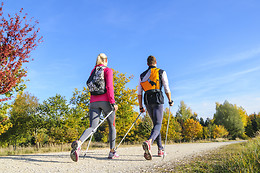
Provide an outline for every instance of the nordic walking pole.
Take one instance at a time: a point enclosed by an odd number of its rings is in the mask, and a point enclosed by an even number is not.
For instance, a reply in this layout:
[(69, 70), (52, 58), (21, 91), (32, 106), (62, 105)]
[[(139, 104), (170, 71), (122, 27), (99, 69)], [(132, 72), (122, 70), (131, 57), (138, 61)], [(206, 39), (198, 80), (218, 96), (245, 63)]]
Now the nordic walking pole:
[(170, 105), (169, 108), (169, 112), (167, 126), (166, 135), (165, 140), (164, 151), (163, 155), (163, 159), (164, 159), (166, 151), (166, 149), (167, 137), (169, 125), (170, 117)]
[(127, 132), (122, 139), (118, 145), (115, 149), (116, 151), (117, 149), (123, 141), (129, 132), (136, 122), (142, 113), (143, 112), (141, 112), (131, 126)]
[(85, 152), (84, 157), (85, 158), (90, 145), (92, 138), (94, 134), (93, 132), (92, 134), (89, 141), (87, 148)]

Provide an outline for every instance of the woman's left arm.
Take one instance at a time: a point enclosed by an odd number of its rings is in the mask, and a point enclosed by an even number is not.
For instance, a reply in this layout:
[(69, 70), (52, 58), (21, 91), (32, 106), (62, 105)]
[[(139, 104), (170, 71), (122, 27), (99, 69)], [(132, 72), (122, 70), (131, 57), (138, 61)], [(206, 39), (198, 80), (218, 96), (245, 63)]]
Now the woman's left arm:
[(108, 98), (110, 103), (113, 104), (115, 103), (114, 97), (114, 93), (113, 78), (113, 73), (112, 69), (108, 68), (106, 68), (104, 72), (106, 84), (107, 94)]

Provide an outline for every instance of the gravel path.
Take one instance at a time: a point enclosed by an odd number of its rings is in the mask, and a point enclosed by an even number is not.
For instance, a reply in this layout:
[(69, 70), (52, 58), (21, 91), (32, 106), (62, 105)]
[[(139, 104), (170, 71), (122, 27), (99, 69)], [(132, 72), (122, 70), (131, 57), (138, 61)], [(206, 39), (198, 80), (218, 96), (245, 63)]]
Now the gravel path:
[(94, 150), (89, 151), (86, 158), (83, 158), (84, 153), (82, 153), (78, 162), (72, 162), (69, 156), (69, 152), (57, 153), (38, 154), (32, 155), (8, 156), (0, 157), (0, 173), (11, 173), (16, 172), (29, 173), (33, 172), (38, 173), (53, 173), (59, 172), (64, 173), (68, 172), (72, 173), (89, 172), (93, 173), (112, 172), (144, 172), (152, 168), (178, 161), (197, 154), (203, 154), (204, 152), (218, 148), (218, 147), (230, 144), (235, 142), (215, 142), (213, 143), (191, 143), (167, 145), (166, 147), (167, 155), (163, 161), (162, 158), (156, 156), (157, 152), (156, 144), (152, 145), (153, 160), (149, 161), (145, 160), (143, 156), (143, 150), (141, 146), (137, 146), (124, 148), (119, 148), (117, 151), (120, 156), (118, 159), (110, 160), (107, 159), (108, 153), (108, 148), (104, 149)]

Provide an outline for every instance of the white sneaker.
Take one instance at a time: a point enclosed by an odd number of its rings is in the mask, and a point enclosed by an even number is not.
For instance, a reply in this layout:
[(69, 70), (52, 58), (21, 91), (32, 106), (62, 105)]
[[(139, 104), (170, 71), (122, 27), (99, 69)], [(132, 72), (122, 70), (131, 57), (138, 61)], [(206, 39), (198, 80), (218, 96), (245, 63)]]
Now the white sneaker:
[(71, 145), (72, 149), (70, 155), (71, 159), (75, 162), (77, 162), (79, 158), (80, 151), (81, 147), (79, 145), (79, 141), (74, 141)]
[(114, 159), (119, 157), (119, 156), (115, 151), (113, 152), (110, 151), (109, 154), (108, 159)]

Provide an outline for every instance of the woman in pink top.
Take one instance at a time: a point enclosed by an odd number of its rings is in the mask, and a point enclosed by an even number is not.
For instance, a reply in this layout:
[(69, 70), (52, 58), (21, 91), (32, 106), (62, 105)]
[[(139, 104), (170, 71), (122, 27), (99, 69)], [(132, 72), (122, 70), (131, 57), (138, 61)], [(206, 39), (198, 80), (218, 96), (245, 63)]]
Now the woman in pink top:
[(115, 125), (115, 112), (118, 108), (118, 107), (115, 103), (114, 97), (113, 78), (113, 70), (107, 67), (108, 62), (107, 57), (104, 53), (100, 53), (102, 54), (99, 54), (96, 61), (96, 65), (92, 71), (91, 72), (90, 76), (95, 70), (96, 69), (100, 69), (100, 67), (102, 67), (104, 76), (101, 76), (104, 78), (105, 82), (105, 87), (104, 92), (96, 94), (95, 94), (91, 92), (90, 103), (89, 117), (90, 121), (90, 127), (84, 131), (79, 140), (73, 142), (71, 146), (72, 148), (71, 155), (70, 155), (72, 160), (76, 162), (78, 161), (79, 155), (80, 147), (85, 140), (90, 136), (92, 131), (96, 128), (99, 122), (100, 117), (102, 110), (104, 115), (106, 115), (112, 111), (113, 111), (107, 119), (109, 126), (109, 134), (110, 150), (108, 158), (113, 159), (119, 157), (119, 155), (115, 152), (114, 147), (115, 149), (116, 130)]

